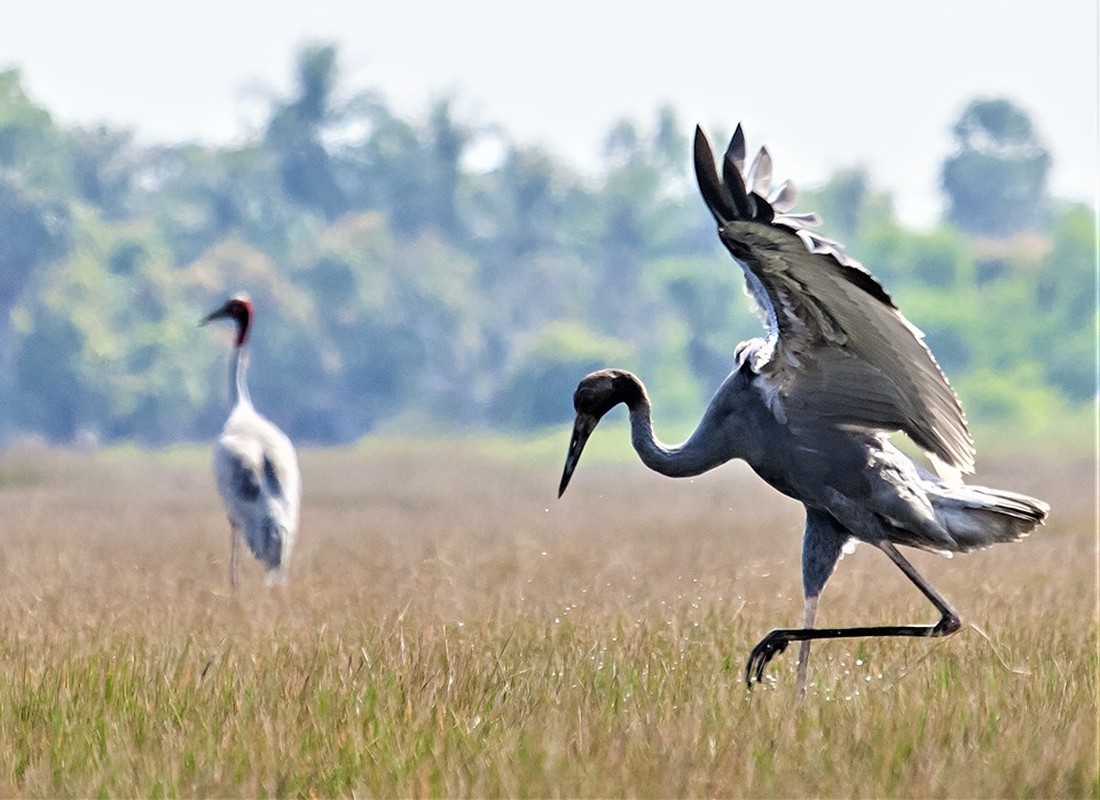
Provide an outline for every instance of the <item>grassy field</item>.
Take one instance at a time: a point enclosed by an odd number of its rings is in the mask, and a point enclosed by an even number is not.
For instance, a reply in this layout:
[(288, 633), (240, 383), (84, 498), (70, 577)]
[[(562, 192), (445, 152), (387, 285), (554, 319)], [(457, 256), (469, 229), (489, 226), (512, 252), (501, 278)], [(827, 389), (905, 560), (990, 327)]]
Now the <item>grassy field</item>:
[[(736, 464), (696, 480), (668, 481), (634, 462), (601, 460), (599, 434), (564, 500), (555, 499), (565, 435), (549, 456), (536, 446), (520, 461), (481, 443), (374, 442), (353, 450), (303, 452), (305, 500), (300, 541), (286, 590), (266, 591), (257, 565), (249, 560), (237, 594), (227, 586), (228, 533), (203, 450), (11, 453), (0, 457), (0, 784), (2, 796), (624, 796), (1098, 797), (1095, 468), (1090, 457), (982, 461), (978, 482), (1033, 493), (1054, 505), (1050, 523), (1026, 541), (950, 560), (915, 552), (913, 562), (961, 611), (965, 628), (949, 640), (841, 641), (816, 645), (806, 703), (794, 708), (794, 653), (774, 661), (769, 684), (748, 693), (741, 680), (744, 657), (765, 631), (800, 619), (800, 509)], [(934, 622), (935, 612), (883, 556), (864, 546), (844, 560), (822, 598), (821, 625)], [(610, 448), (627, 451), (625, 439), (604, 433)]]

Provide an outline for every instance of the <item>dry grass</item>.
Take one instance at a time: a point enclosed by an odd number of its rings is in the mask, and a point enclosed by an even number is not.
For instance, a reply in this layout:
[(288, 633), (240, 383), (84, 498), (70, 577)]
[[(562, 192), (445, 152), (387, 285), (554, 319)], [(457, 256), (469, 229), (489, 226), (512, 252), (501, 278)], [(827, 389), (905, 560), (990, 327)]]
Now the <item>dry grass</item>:
[[(637, 464), (582, 463), (567, 497), (555, 500), (559, 462), (514, 463), (472, 445), (380, 442), (355, 451), (305, 452), (303, 532), (287, 590), (269, 592), (252, 562), (236, 596), (226, 588), (227, 533), (203, 452), (14, 455), (0, 458), (0, 796), (434, 795), (439, 796), (808, 796), (1097, 797), (1097, 610), (1093, 464), (1044, 461), (1000, 465), (978, 477), (985, 483), (1037, 494), (1055, 505), (1050, 524), (1025, 542), (953, 560), (915, 554), (915, 563), (975, 626), (943, 641), (835, 642), (816, 646), (810, 695), (800, 712), (793, 709), (793, 653), (773, 664), (774, 683), (748, 694), (740, 675), (749, 647), (772, 626), (796, 624), (801, 608), (799, 577), (800, 510), (734, 464), (693, 482), (662, 479)], [(934, 612), (886, 559), (865, 547), (844, 561), (823, 597), (822, 624), (932, 621)]]

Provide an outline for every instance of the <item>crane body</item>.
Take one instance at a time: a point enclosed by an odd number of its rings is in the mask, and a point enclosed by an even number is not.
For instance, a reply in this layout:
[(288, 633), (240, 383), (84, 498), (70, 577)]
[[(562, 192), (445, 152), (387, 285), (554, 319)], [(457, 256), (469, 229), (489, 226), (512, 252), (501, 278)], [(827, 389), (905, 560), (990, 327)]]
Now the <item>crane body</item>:
[[(944, 636), (960, 628), (959, 616), (897, 550), (896, 544), (951, 554), (1019, 539), (1045, 520), (1049, 506), (1022, 494), (963, 484), (961, 474), (973, 470), (974, 449), (960, 405), (918, 330), (905, 319), (880, 284), (836, 243), (809, 231), (816, 216), (787, 213), (794, 202), (794, 188), (785, 183), (769, 195), (772, 161), (764, 148), (746, 172), (743, 133), (738, 125), (718, 174), (707, 138), (696, 129), (695, 166), (701, 192), (718, 225), (719, 237), (745, 272), (746, 287), (768, 329), (767, 339), (752, 339), (737, 347), (734, 368), (715, 394), (694, 432), (680, 446), (663, 445), (653, 434), (650, 401), (642, 381), (626, 370), (602, 369), (583, 378), (574, 395), (576, 419), (559, 490), (564, 493), (588, 438), (604, 414), (619, 403), (628, 406), (633, 446), (646, 467), (673, 478), (697, 475), (736, 458), (744, 459), (766, 483), (805, 506), (802, 569), (804, 600), (802, 627), (773, 629), (752, 651), (745, 667), (748, 686), (762, 680), (766, 664), (792, 641), (799, 641), (798, 696), (805, 692), (810, 644), (814, 639), (871, 636)], [(814, 629), (819, 596), (850, 540), (864, 541), (882, 550), (939, 611), (941, 620), (934, 624)], [(929, 455), (934, 472), (923, 468), (887, 439), (902, 430)]]
[(229, 386), (232, 410), (214, 446), (214, 470), (217, 487), (225, 506), (230, 525), (230, 584), (235, 587), (237, 582), (239, 544), (242, 538), (252, 553), (265, 567), (267, 585), (280, 585), (286, 582), (288, 566), (298, 532), (301, 486), (297, 457), (291, 441), (279, 428), (256, 411), (249, 394), (247, 382), (248, 337), (252, 314), (252, 303), (245, 296), (236, 296), (205, 318), (202, 324), (221, 318), (231, 318), (237, 323), (237, 334), (229, 367)]

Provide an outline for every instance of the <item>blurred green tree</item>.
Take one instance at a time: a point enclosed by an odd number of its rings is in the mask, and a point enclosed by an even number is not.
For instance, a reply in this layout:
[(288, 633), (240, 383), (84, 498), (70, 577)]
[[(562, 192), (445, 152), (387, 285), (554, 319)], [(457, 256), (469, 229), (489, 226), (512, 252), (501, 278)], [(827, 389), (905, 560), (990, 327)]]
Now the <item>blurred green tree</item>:
[(267, 126), (265, 144), (276, 156), (283, 189), (287, 196), (332, 221), (348, 209), (348, 201), (340, 183), (335, 163), (325, 143), (325, 134), (337, 125), (341, 118), (334, 96), (339, 75), (336, 47), (330, 44), (306, 46), (299, 55), (297, 66), (297, 95), (291, 100), (277, 107)]
[(137, 155), (130, 134), (100, 126), (92, 129), (78, 128), (68, 133), (67, 140), (76, 192), (80, 200), (95, 206), (107, 220), (120, 220), (134, 214), (134, 190), (138, 175)]
[(1096, 363), (1097, 333), (1100, 329), (1100, 310), (1096, 306), (1096, 219), (1093, 211), (1083, 204), (1074, 204), (1061, 209), (1056, 215), (1050, 233), (1050, 249), (1037, 266), (1033, 294), (1035, 310), (1029, 327), (1033, 332), (1031, 348), (1041, 358), (1043, 378), (1073, 402), (1095, 401), (1097, 396)]
[[(732, 367), (735, 343), (762, 333), (742, 294), (744, 277), (721, 247), (692, 181), (686, 133), (670, 107), (641, 123), (623, 119), (607, 132), (603, 169), (584, 175), (548, 153), (462, 119), (455, 97), (436, 99), (415, 119), (399, 115), (374, 93), (342, 87), (336, 48), (317, 44), (299, 53), (292, 96), (275, 100), (262, 134), (231, 146), (143, 146), (129, 133), (105, 128), (64, 130), (24, 95), (17, 71), (0, 72), (0, 406), (0, 441), (24, 431), (59, 441), (129, 438), (149, 442), (210, 436), (223, 422), (227, 332), (198, 331), (195, 321), (232, 291), (249, 291), (257, 305), (251, 388), (262, 409), (300, 440), (347, 442), (381, 426), (506, 424), (521, 429), (563, 421), (576, 380), (595, 367), (622, 366), (647, 377), (662, 419), (675, 428), (694, 422), (709, 393)], [(842, 170), (806, 195), (798, 209), (822, 212), (824, 233), (840, 239), (883, 283), (931, 345), (974, 416), (1021, 424), (1092, 398), (1096, 316), (1092, 301), (1094, 225), (1091, 209), (1047, 202), (1044, 176), (1050, 162), (1025, 114), (1004, 101), (976, 101), (956, 126), (957, 151), (945, 163), (961, 218), (922, 232), (904, 227), (864, 169)]]
[[(68, 253), (72, 240), (71, 204), (73, 188), (63, 133), (55, 127), (50, 114), (32, 102), (24, 92), (20, 73), (16, 70), (0, 71), (0, 406), (10, 409), (14, 406), (18, 380), (15, 363), (16, 333), (12, 326), (12, 312), (39, 274), (50, 264)], [(0, 442), (7, 438), (13, 423), (10, 414), (0, 414)]]
[(207, 394), (200, 377), (204, 366), (195, 356), (190, 338), (195, 321), (172, 312), (185, 304), (185, 287), (175, 278), (166, 246), (146, 224), (107, 223), (86, 206), (74, 216), (74, 245), (70, 255), (38, 273), (34, 293), (27, 293), (11, 313), (18, 335), (14, 353), (14, 372), (19, 389), (11, 408), (20, 427), (58, 441), (129, 439), (164, 444), (190, 434), (194, 410)]
[(969, 233), (998, 236), (1040, 227), (1045, 223), (1047, 208), (1047, 182), (1052, 158), (1039, 139), (1028, 114), (1007, 99), (979, 99), (970, 102), (953, 128), (957, 151), (943, 163), (941, 175), (942, 186), (948, 198), (948, 219)]
[(556, 322), (535, 332), (519, 348), (498, 401), (508, 423), (516, 429), (528, 429), (563, 423), (574, 416), (571, 398), (578, 382), (583, 376), (595, 370), (627, 361), (630, 350), (620, 341), (599, 335), (580, 324), (569, 322)]

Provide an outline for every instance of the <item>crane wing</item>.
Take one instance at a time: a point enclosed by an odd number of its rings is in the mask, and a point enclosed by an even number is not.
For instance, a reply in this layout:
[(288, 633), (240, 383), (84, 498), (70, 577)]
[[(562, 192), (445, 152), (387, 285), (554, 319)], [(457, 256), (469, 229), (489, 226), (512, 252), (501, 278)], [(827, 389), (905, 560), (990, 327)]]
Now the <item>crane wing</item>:
[(300, 499), (300, 476), (295, 452), (288, 438), (271, 423), (248, 406), (235, 410), (215, 445), (214, 467), (217, 484), (231, 521), (243, 531), (249, 547), (258, 558), (264, 559), (270, 530), (274, 527), (287, 529), (293, 538), (297, 528)]
[(770, 192), (771, 158), (763, 148), (746, 172), (744, 136), (739, 124), (723, 160), (720, 176), (706, 135), (697, 127), (694, 154), (696, 176), (704, 199), (717, 222), (720, 239), (744, 270), (748, 292), (758, 307), (769, 333), (767, 341), (750, 343), (744, 355), (760, 375), (766, 398), (779, 419), (795, 429), (828, 426), (906, 432), (914, 442), (946, 465), (965, 472), (973, 472), (974, 448), (960, 403), (923, 340), (923, 334), (903, 316), (879, 282), (835, 242), (808, 230), (819, 221), (814, 214), (790, 214), (796, 195), (789, 182)]

